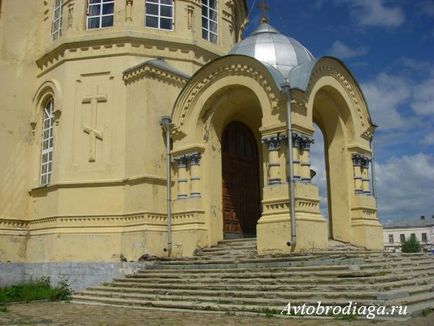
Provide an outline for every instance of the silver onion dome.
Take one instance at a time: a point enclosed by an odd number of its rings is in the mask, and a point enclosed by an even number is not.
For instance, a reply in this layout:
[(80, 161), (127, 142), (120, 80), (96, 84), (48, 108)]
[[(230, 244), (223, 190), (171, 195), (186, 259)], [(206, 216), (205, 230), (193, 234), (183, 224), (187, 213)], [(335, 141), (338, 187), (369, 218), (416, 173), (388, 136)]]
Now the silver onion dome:
[(257, 29), (248, 36), (248, 37), (237, 44), (230, 50), (229, 54), (238, 54), (253, 57), (262, 62), (270, 65), (277, 69), (285, 78), (288, 77), (289, 72), (296, 66), (315, 61), (315, 59), (311, 53), (295, 39), (283, 35), (266, 22), (264, 20)]

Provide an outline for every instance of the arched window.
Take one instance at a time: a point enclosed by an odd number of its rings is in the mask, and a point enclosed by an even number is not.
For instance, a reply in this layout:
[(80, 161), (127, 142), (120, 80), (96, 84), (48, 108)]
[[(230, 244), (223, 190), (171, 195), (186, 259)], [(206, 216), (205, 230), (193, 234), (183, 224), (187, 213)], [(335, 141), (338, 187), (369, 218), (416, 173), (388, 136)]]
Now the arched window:
[(40, 179), (40, 185), (46, 185), (50, 183), (51, 176), (52, 170), (53, 148), (53, 135), (54, 113), (54, 102), (51, 96), (46, 102), (43, 109), (42, 122), (41, 154)]

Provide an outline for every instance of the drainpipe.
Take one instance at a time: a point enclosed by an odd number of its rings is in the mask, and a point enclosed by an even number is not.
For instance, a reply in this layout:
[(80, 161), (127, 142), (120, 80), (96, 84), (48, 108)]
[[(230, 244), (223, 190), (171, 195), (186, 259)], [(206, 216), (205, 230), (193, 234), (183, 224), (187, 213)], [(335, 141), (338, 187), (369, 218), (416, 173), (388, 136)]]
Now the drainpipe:
[(371, 138), (370, 140), (371, 156), (372, 154), (371, 165), (371, 171), (372, 189), (372, 194), (376, 199), (376, 188), (375, 169), (375, 159), (373, 143), (373, 138)]
[(168, 247), (163, 250), (168, 252), (168, 256), (170, 257), (172, 252), (172, 221), (171, 198), (171, 162), (170, 147), (171, 139), (170, 135), (171, 131), (171, 118), (167, 116), (163, 116), (161, 119), (160, 124), (165, 133), (166, 139), (166, 189), (167, 211), (167, 231), (168, 235), (167, 237), (168, 241), (167, 246)]
[(286, 244), (294, 249), (296, 244), (296, 232), (295, 209), (295, 198), (294, 181), (293, 158), (292, 126), (291, 115), (291, 100), (290, 87), (289, 83), (283, 83), (281, 86), (286, 98), (287, 118), (286, 128), (287, 138), (287, 180), (290, 206), (291, 228), (291, 236), (290, 240)]

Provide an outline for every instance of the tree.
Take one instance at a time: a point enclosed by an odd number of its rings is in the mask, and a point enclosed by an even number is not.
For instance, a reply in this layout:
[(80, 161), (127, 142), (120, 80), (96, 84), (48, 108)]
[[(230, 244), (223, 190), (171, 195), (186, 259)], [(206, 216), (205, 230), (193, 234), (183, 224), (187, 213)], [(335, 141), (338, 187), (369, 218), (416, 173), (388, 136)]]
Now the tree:
[(420, 252), (421, 250), (421, 246), (419, 242), (416, 238), (417, 237), (411, 236), (408, 240), (404, 241), (401, 248), (403, 253), (409, 253)]

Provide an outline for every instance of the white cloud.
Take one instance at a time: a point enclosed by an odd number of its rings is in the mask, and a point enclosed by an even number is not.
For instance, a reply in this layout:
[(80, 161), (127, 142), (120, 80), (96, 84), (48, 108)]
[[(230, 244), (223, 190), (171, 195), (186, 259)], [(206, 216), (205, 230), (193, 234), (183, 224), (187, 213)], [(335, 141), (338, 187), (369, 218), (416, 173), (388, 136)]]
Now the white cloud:
[(424, 81), (420, 84), (414, 88), (414, 100), (412, 104), (412, 108), (417, 114), (430, 116), (434, 115), (434, 79), (429, 79)]
[(368, 49), (364, 47), (353, 48), (345, 44), (338, 40), (334, 42), (332, 46), (328, 51), (329, 54), (338, 58), (342, 59), (356, 57), (364, 55), (368, 52)]
[(430, 0), (419, 0), (418, 5), (419, 9), (421, 14), (434, 17), (434, 1)]
[(314, 135), (314, 144), (311, 145), (310, 158), (311, 163), (311, 167), (316, 173), (316, 174), (312, 181), (315, 184), (319, 187), (320, 199), (320, 209), (323, 216), (327, 218), (328, 214), (327, 190), (327, 186), (325, 166), (325, 162), (324, 143), (323, 136), (320, 130), (317, 125), (314, 125), (315, 132)]
[(401, 8), (397, 7), (390, 7), (385, 5), (383, 0), (341, 0), (337, 2), (342, 2), (348, 4), (350, 8), (350, 14), (360, 26), (385, 27), (393, 28), (402, 25), (405, 21), (405, 16)]
[(411, 85), (408, 81), (401, 77), (392, 76), (384, 73), (381, 73), (373, 80), (369, 82), (360, 84), (367, 101), (371, 113), (373, 117), (373, 121), (380, 126), (382, 130), (389, 129), (394, 129), (401, 128), (407, 125), (408, 127), (408, 121), (402, 116), (398, 110), (400, 105), (411, 98)]
[(423, 141), (423, 144), (428, 145), (434, 145), (434, 130), (433, 132), (426, 134)]
[(428, 155), (420, 153), (412, 156), (392, 157), (383, 164), (376, 163), (376, 171), (378, 202), (379, 217), (383, 219), (390, 218), (403, 218), (412, 217), (420, 215), (434, 215), (434, 155)]

